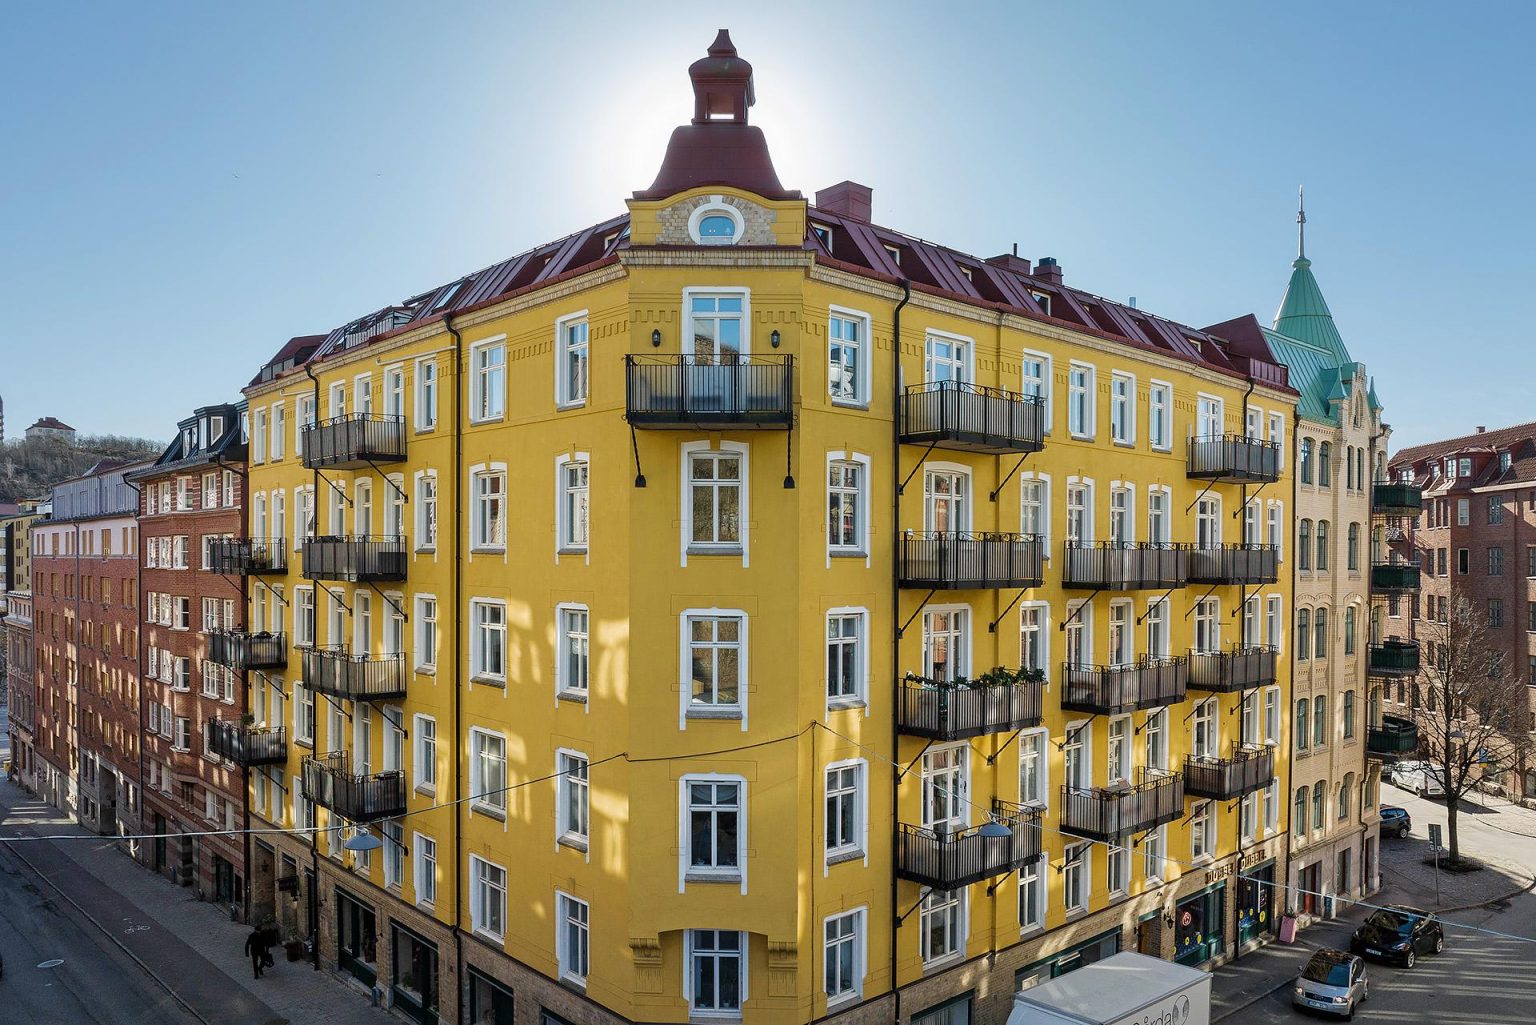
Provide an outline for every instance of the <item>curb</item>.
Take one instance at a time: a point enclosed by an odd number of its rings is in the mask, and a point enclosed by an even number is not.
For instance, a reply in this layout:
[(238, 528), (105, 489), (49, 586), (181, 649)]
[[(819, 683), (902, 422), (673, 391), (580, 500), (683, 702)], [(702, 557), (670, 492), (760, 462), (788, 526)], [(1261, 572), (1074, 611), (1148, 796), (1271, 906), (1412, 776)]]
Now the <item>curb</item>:
[(109, 930), (60, 887), (40, 871), (30, 860), (20, 853), (20, 844), (8, 845), (9, 851), (36, 877), (58, 895), (88, 922), (94, 926), (161, 988), (165, 991), (178, 1006), (204, 1025), (215, 1025), (211, 1021), (179, 995), (175, 990)]
[(1435, 913), (1455, 912), (1485, 907), (1498, 902), (1510, 900), (1536, 887), (1536, 875), (1533, 875), (1531, 881), (1522, 886), (1507, 893), (1464, 905), (1449, 907), (1437, 908)]

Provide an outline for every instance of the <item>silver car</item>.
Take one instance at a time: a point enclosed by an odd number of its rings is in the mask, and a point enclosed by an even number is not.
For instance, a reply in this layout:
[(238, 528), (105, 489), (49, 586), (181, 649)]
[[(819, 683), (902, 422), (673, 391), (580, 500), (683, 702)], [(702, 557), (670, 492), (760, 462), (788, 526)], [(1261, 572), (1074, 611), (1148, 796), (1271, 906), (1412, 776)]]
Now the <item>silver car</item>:
[(1369, 991), (1364, 962), (1361, 957), (1337, 949), (1322, 949), (1314, 954), (1297, 978), (1293, 993), (1293, 1006), (1344, 1017), (1345, 1021), (1352, 1020), (1357, 1006), (1368, 999)]

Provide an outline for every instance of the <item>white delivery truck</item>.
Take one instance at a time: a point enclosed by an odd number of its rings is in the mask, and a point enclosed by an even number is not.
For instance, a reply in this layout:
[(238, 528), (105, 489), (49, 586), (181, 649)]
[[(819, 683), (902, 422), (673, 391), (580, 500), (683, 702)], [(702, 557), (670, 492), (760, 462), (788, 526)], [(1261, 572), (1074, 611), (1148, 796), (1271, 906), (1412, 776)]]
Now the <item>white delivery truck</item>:
[(1210, 1025), (1210, 973), (1136, 953), (1124, 951), (1017, 994), (1007, 1025)]

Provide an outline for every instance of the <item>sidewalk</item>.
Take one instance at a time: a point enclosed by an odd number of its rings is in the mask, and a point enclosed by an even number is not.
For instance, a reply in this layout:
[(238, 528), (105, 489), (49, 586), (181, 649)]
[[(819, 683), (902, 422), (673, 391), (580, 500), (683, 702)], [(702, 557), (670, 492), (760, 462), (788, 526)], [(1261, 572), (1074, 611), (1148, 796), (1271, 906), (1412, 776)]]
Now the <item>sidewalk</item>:
[(232, 921), (214, 905), (196, 900), (190, 889), (180, 887), (134, 863), (107, 840), (70, 823), (65, 815), (7, 782), (0, 782), (0, 827), (7, 833), (41, 835), (78, 835), (90, 839), (15, 843), (10, 849), (166, 987), (186, 1009), (209, 1025), (384, 1025), (394, 1019), (385, 1011), (371, 1007), (367, 996), (326, 971), (316, 972), (308, 961), (289, 963), (278, 950), (277, 964), (256, 981), (242, 947), (251, 929)]

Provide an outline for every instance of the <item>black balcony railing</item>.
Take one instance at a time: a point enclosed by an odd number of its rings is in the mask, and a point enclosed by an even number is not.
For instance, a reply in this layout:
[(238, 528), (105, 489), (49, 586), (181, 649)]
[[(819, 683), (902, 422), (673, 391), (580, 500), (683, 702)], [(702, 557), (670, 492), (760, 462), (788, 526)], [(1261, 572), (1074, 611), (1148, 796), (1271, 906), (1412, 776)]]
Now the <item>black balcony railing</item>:
[(256, 575), (287, 572), (287, 544), (284, 538), (235, 538), (216, 538), (209, 541), (209, 569), (214, 572), (227, 575)]
[(898, 689), (898, 726), (904, 734), (948, 741), (1005, 732), (1038, 725), (1043, 721), (1043, 674), (1027, 671), (1015, 671), (999, 668), (974, 680), (936, 681), (913, 675), (907, 676)]
[(1219, 800), (1233, 800), (1265, 788), (1275, 778), (1274, 749), (1268, 746), (1253, 748), (1235, 747), (1228, 757), (1201, 758), (1191, 755), (1186, 758), (1184, 769), (1184, 786), (1186, 796)]
[(1420, 567), (1417, 563), (1396, 562), (1373, 564), (1371, 568), (1371, 586), (1374, 591), (1387, 592), (1417, 591), (1420, 587)]
[(1395, 676), (1412, 675), (1417, 672), (1420, 666), (1420, 650), (1417, 642), (1388, 639), (1382, 643), (1370, 645), (1368, 667), (1371, 675), (1382, 676)]
[(1037, 858), (1041, 851), (1041, 816), (1039, 811), (994, 800), (992, 819), (1008, 828), (1008, 836), (983, 836), (981, 826), (955, 831), (942, 831), (901, 824), (898, 836), (896, 873), (899, 877), (941, 890), (947, 891), (1014, 871)]
[(1380, 724), (1367, 726), (1367, 748), (1370, 754), (1381, 756), (1397, 756), (1414, 752), (1419, 747), (1419, 733), (1417, 724), (1410, 719), (1388, 715), (1384, 715)]
[(1231, 693), (1273, 684), (1276, 680), (1276, 649), (1263, 646), (1249, 646), (1226, 650), (1189, 653), (1189, 686), (1193, 689), (1223, 693)]
[(352, 822), (365, 822), (402, 816), (406, 810), (406, 787), (404, 774), (397, 770), (373, 774), (355, 774), (351, 771), (350, 760), (345, 752), (333, 752), (322, 756), (305, 758), (302, 767), (302, 791), (305, 798)]
[(1006, 533), (945, 532), (907, 532), (901, 539), (900, 562), (900, 586), (946, 590), (965, 589), (1032, 588), (1043, 582), (1043, 545), (1038, 536)]
[(1043, 449), (1045, 429), (1044, 408), (1042, 398), (955, 381), (937, 381), (907, 387), (901, 397), (901, 441), (911, 444), (929, 444), (941, 448), (993, 453), (1032, 453)]
[(1261, 482), (1276, 482), (1280, 472), (1280, 452), (1278, 443), (1248, 437), (1238, 434), (1192, 437), (1189, 442), (1187, 477), (1226, 483)]
[(721, 429), (759, 428), (788, 429), (793, 417), (793, 356), (706, 358), (686, 355), (656, 356), (625, 355), (627, 420), (635, 428), (672, 429), (716, 428)]
[(1188, 661), (1183, 658), (1148, 658), (1122, 666), (1091, 666), (1065, 665), (1063, 672), (1064, 680), (1060, 703), (1063, 709), (1110, 715), (1175, 704), (1185, 700), (1188, 681)]
[(1421, 486), (1416, 484), (1402, 483), (1375, 483), (1372, 488), (1372, 511), (1379, 514), (1412, 516), (1421, 511), (1423, 503)]
[(287, 758), (287, 736), (285, 727), (266, 728), (212, 718), (209, 721), (209, 739), (212, 752), (218, 756), (242, 766), (252, 766), (285, 763)]
[(207, 634), (208, 642), (208, 659), (216, 664), (238, 670), (281, 668), (287, 664), (287, 639), (284, 633), (273, 634), (265, 632), (254, 634), (237, 631), (214, 631)]
[(1190, 573), (1190, 546), (1182, 544), (1132, 543), (1104, 542), (1092, 543), (1067, 541), (1064, 546), (1063, 585), (1067, 587), (1114, 590), (1165, 589), (1184, 586), (1188, 582)]
[(1189, 579), (1190, 583), (1225, 585), (1270, 584), (1277, 582), (1278, 564), (1278, 552), (1275, 546), (1264, 544), (1230, 544), (1196, 545), (1191, 553)]
[(402, 461), (406, 455), (406, 432), (404, 416), (357, 413), (339, 416), (304, 426), (301, 432), (304, 466), (313, 469), (336, 468), (355, 468), (375, 464)]
[(355, 701), (376, 701), (403, 698), (406, 693), (407, 676), (404, 670), (404, 658), (402, 654), (371, 655), (352, 655), (345, 646), (305, 648), (302, 660), (306, 686), (317, 692)]
[(401, 537), (328, 536), (303, 539), (302, 554), (304, 575), (308, 578), (357, 582), (376, 581), (401, 581), (405, 579), (407, 560), (405, 539)]
[(1068, 786), (1062, 786), (1061, 832), (1103, 841), (1119, 840), (1133, 833), (1143, 832), (1183, 817), (1184, 787), (1182, 778), (1176, 773), (1144, 768), (1140, 781), (1134, 785), (1079, 789)]

